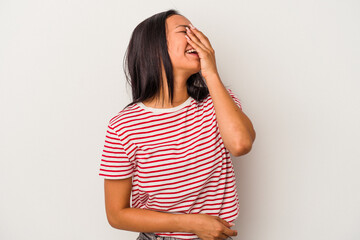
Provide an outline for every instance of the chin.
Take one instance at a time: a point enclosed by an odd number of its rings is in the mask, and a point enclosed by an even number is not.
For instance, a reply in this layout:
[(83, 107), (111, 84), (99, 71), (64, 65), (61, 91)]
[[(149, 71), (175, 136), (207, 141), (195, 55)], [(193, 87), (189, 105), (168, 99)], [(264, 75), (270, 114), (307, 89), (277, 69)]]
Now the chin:
[(197, 65), (196, 63), (196, 67), (192, 68), (193, 71), (198, 72), (202, 69), (201, 68), (200, 61)]
[(196, 69), (192, 71), (191, 70), (191, 75), (195, 74), (200, 72), (201, 69), (199, 68), (197, 69)]

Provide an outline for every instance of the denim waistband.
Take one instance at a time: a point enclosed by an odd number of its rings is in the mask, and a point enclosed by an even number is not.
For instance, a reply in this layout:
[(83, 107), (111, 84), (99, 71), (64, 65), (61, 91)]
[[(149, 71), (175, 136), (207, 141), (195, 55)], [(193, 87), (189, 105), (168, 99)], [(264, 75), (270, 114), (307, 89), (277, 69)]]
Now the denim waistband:
[[(165, 237), (159, 236), (154, 233), (148, 233), (140, 232), (140, 233), (137, 239), (135, 240), (183, 240), (178, 238), (172, 237)], [(193, 238), (195, 239), (190, 239), (193, 240), (202, 240), (199, 238)], [(234, 240), (230, 237), (229, 237), (225, 240)]]

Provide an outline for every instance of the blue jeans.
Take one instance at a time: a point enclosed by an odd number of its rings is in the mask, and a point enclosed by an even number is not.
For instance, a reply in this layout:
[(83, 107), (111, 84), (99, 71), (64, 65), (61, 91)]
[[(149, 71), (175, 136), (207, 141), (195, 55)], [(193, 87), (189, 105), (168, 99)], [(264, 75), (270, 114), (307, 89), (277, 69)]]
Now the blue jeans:
[[(162, 237), (157, 235), (153, 233), (148, 233), (140, 232), (140, 233), (137, 239), (135, 240), (180, 240), (179, 238), (171, 237)], [(230, 237), (229, 237), (225, 240), (234, 240)], [(191, 239), (194, 240), (202, 240), (199, 238), (194, 238), (196, 239)]]

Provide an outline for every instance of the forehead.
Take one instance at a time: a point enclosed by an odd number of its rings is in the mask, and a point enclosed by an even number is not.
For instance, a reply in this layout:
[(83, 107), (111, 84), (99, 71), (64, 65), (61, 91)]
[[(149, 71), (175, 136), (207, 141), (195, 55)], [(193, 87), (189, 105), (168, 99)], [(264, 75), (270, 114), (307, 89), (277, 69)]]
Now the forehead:
[(179, 15), (172, 15), (166, 19), (166, 24), (169, 31), (173, 30), (177, 28), (181, 25), (184, 27), (184, 25), (186, 25), (188, 26), (190, 22), (186, 17)]

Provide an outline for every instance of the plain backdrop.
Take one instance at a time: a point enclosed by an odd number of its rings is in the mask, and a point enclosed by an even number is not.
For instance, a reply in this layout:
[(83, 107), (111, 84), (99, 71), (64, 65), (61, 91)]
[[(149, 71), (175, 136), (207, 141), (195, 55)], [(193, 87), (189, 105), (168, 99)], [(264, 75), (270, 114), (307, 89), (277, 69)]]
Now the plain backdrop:
[(205, 1), (174, 0), (170, 1), (97, 1), (93, 0), (53, 1), (1, 0), (0, 5), (0, 105), (1, 109), (0, 128), (0, 240), (61, 240), (136, 239), (139, 233), (115, 229), (108, 224), (105, 213), (103, 180), (98, 173), (107, 124), (110, 118), (131, 101), (131, 93), (123, 72), (123, 59), (132, 31), (140, 22), (156, 13), (173, 8), (185, 16), (208, 37), (215, 50), (217, 65), (221, 79), (240, 99), (244, 111), (253, 123), (257, 136), (250, 154), (233, 158), (241, 209), (234, 228), (240, 232), (234, 240), (360, 240), (360, 149), (359, 145), (360, 131), (360, 66), (360, 2), (355, 0), (315, 0), (291, 1), (287, 0)]

